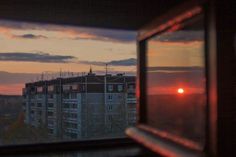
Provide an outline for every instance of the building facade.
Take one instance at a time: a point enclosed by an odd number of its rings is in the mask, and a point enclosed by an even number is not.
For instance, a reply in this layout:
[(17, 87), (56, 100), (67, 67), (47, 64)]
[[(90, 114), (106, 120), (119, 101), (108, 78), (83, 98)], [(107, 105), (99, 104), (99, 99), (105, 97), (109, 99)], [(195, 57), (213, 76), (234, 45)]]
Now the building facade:
[(35, 127), (47, 127), (49, 136), (65, 139), (82, 139), (110, 137), (119, 137), (124, 136), (124, 131), (126, 127), (134, 125), (136, 122), (136, 109), (135, 86), (135, 76), (125, 76), (121, 74), (115, 75), (96, 75), (90, 71), (87, 75), (67, 78), (59, 78), (51, 80), (41, 81), (25, 84), (23, 91), (24, 102), (23, 107), (25, 114), (25, 123)]

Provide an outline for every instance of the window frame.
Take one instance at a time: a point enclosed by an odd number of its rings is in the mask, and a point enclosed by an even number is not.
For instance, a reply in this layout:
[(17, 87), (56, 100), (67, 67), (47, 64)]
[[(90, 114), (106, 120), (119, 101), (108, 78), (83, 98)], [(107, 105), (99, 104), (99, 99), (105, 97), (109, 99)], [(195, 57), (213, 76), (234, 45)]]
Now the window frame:
[[(137, 80), (138, 100), (137, 104), (138, 118), (137, 126), (135, 128), (131, 128), (126, 131), (127, 135), (151, 150), (159, 154), (164, 156), (173, 155), (178, 155), (182, 156), (187, 155), (190, 150), (190, 154), (198, 156), (203, 156), (207, 154), (215, 154), (216, 148), (213, 143), (216, 138), (215, 130), (216, 132), (216, 125), (209, 123), (215, 118), (216, 114), (212, 115), (209, 111), (216, 108), (216, 104), (212, 104), (209, 100), (209, 77), (215, 77), (209, 75), (208, 71), (213, 70), (209, 68), (209, 49), (208, 45), (211, 38), (209, 36), (209, 20), (208, 22), (209, 14), (209, 2), (202, 0), (203, 1), (194, 0), (182, 4), (178, 6), (173, 8), (171, 11), (166, 13), (162, 16), (158, 17), (148, 24), (139, 30), (137, 43), (138, 47), (138, 76)], [(202, 8), (202, 14), (204, 14), (204, 38), (205, 44), (204, 48), (205, 60), (206, 92), (206, 107), (205, 114), (206, 112), (205, 135), (205, 145), (203, 150), (199, 149), (187, 141), (174, 138), (176, 137), (169, 137), (159, 132), (154, 128), (147, 125), (147, 116), (146, 104), (147, 100), (146, 95), (147, 80), (146, 76), (147, 59), (146, 55), (147, 45), (147, 40), (156, 35), (166, 31), (169, 27), (165, 29), (159, 29), (161, 25), (165, 24), (170, 20), (172, 20), (178, 16), (199, 6)], [(214, 137), (209, 137), (212, 133)], [(192, 18), (188, 18), (183, 20), (184, 21)], [(148, 139), (152, 138), (152, 140)]]

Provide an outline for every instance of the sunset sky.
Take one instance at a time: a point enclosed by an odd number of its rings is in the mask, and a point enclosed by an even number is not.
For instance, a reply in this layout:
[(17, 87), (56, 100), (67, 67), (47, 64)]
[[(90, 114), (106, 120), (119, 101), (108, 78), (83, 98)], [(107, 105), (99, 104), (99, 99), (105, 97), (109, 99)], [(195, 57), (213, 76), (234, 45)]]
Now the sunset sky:
[(68, 71), (76, 73), (87, 72), (91, 66), (94, 72), (105, 73), (105, 64), (108, 63), (108, 69), (111, 73), (120, 72), (130, 73), (134, 74), (136, 70), (136, 32), (131, 31), (113, 30), (92, 28), (88, 28), (68, 26), (45, 24), (20, 22), (0, 20), (0, 94), (20, 94), (25, 82), (28, 82), (37, 80), (42, 72), (48, 75), (55, 75), (52, 77), (57, 77), (60, 70), (67, 73)]
[[(102, 29), (94, 28), (88, 28), (46, 24), (19, 22), (0, 20), (0, 94), (14, 94), (21, 95), (22, 89), (25, 83), (39, 80), (44, 72), (44, 79), (50, 79), (58, 77), (60, 70), (65, 73), (74, 72), (74, 75), (81, 75), (82, 72), (88, 72), (90, 67), (98, 74), (105, 74), (105, 64), (108, 63), (108, 72), (113, 73), (123, 73), (135, 75), (136, 69), (136, 32), (132, 31)], [(147, 46), (147, 53), (148, 79), (149, 93), (154, 94), (160, 93), (161, 94), (176, 92), (176, 89), (184, 87), (187, 93), (195, 92), (200, 93), (204, 92), (205, 88), (204, 63), (204, 33), (200, 30), (180, 30), (173, 32), (165, 33), (154, 37), (149, 40)]]
[(200, 93), (205, 93), (205, 80), (204, 49), (204, 32), (200, 30), (189, 30), (185, 31), (179, 30), (179, 31), (161, 34), (161, 35), (151, 38), (148, 42), (147, 46), (148, 52), (147, 50), (148, 80), (148, 94), (152, 95), (155, 94), (177, 94), (177, 90), (182, 87), (185, 91), (185, 94)]

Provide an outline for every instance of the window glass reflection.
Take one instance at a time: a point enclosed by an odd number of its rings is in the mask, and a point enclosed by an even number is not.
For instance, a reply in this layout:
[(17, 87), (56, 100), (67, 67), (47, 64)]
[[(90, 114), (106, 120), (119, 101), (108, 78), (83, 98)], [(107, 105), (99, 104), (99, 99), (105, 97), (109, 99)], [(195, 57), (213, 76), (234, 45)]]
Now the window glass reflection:
[(204, 42), (203, 17), (198, 17), (192, 20), (191, 24), (183, 29), (172, 32), (166, 32), (153, 37), (147, 41), (147, 112), (148, 110), (147, 119), (148, 124), (162, 131), (164, 131), (176, 136), (185, 138), (203, 145), (204, 141), (204, 125), (206, 101), (205, 88), (205, 76), (204, 53)]

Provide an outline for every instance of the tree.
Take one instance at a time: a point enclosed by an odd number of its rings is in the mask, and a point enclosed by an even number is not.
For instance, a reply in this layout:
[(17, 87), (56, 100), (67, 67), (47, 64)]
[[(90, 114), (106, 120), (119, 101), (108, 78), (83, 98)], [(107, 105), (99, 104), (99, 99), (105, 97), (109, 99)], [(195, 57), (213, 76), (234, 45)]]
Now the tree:
[(28, 125), (24, 123), (24, 114), (22, 113), (20, 113), (16, 121), (12, 124), (10, 126), (5, 132), (3, 138), (3, 142), (6, 144), (15, 144), (30, 143), (35, 142), (33, 143), (41, 142), (45, 142), (49, 140), (48, 138), (47, 129), (44, 127), (36, 128)]

